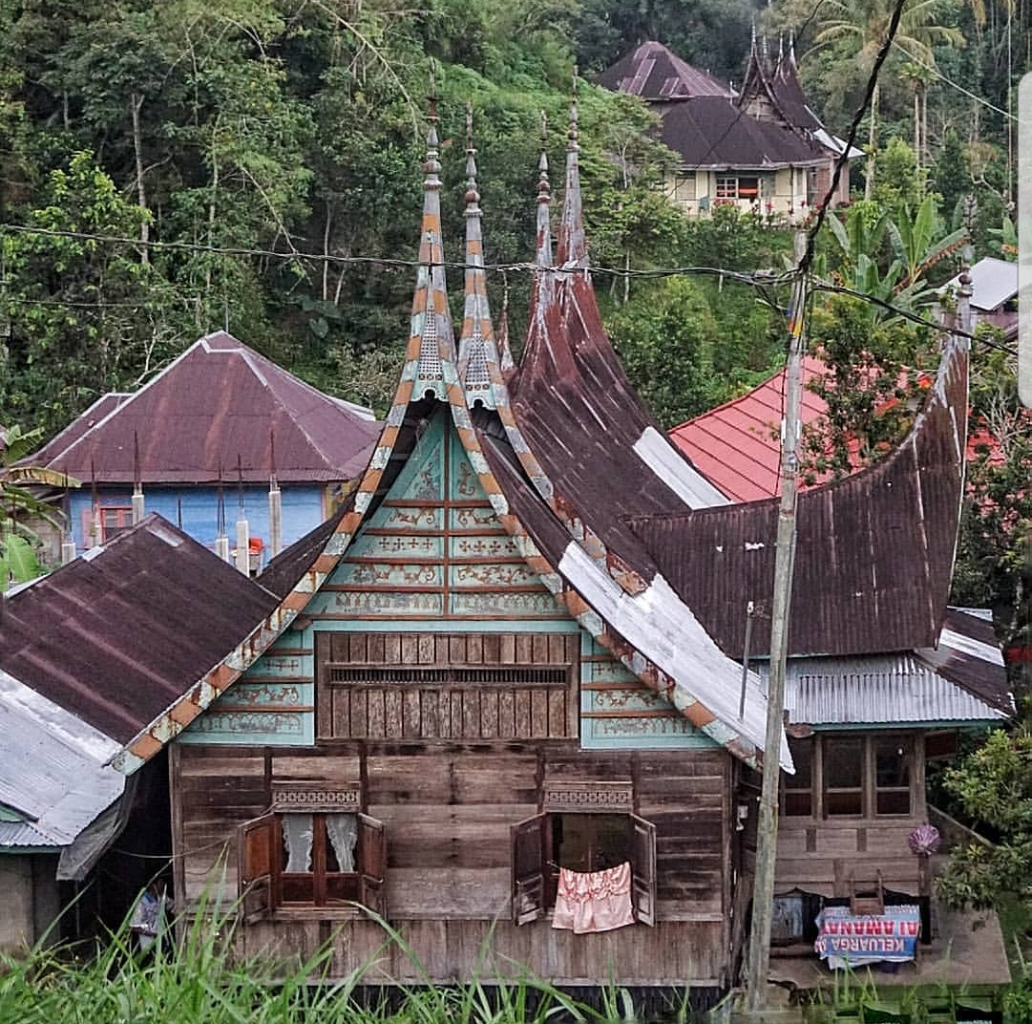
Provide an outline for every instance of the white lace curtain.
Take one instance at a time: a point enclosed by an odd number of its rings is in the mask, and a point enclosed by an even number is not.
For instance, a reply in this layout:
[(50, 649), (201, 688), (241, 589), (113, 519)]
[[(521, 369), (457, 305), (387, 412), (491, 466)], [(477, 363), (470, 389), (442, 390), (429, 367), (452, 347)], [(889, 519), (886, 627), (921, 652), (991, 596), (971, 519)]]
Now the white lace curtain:
[(353, 814), (327, 814), (326, 819), (326, 831), (338, 862), (340, 872), (355, 872), (355, 851), (357, 843), (357, 816)]
[[(312, 813), (289, 813), (282, 816), (282, 834), (287, 861), (284, 870), (288, 873), (306, 873), (312, 871), (313, 817)], [(355, 851), (357, 843), (357, 816), (353, 814), (326, 814), (325, 819), (326, 833), (335, 854), (340, 872), (353, 872), (355, 868)]]
[(284, 869), (286, 873), (304, 873), (312, 871), (313, 817), (311, 813), (289, 813), (282, 816), (282, 833), (287, 862)]

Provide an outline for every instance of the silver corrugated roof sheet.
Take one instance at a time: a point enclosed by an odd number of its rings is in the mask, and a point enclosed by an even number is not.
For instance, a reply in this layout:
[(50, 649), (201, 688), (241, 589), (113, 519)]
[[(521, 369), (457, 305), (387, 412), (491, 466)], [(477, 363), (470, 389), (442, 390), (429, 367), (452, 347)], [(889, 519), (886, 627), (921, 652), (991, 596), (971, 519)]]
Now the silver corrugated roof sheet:
[[(790, 660), (786, 680), (786, 703), (791, 722), (815, 725), (897, 724), (923, 722), (981, 722), (1006, 720), (1006, 715), (940, 675), (912, 653), (854, 658), (799, 658)], [(767, 678), (770, 666), (765, 662), (755, 667), (762, 677)]]
[(27, 822), (0, 822), (0, 847), (23, 848), (54, 847), (56, 852), (60, 845), (48, 836), (42, 833)]
[[(974, 308), (984, 311), (992, 311), (1009, 300), (1016, 297), (1018, 292), (1018, 264), (992, 257), (984, 257), (972, 266), (969, 272), (972, 290), (971, 304)], [(955, 291), (959, 286), (959, 275), (949, 281), (940, 291), (944, 291), (951, 288)]]
[(0, 669), (0, 736), (3, 742), (0, 757), (0, 802), (14, 808), (31, 820), (24, 822), (5, 822), (0, 830), (0, 845), (11, 846), (67, 845), (123, 792), (125, 778), (107, 764), (120, 745)]

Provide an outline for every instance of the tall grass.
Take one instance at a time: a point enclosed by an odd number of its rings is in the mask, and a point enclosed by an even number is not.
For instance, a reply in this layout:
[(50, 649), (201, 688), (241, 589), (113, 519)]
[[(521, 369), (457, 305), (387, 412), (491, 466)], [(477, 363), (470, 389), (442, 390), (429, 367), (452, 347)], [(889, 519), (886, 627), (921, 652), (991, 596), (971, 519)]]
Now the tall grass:
[[(561, 1020), (597, 1024), (602, 1021), (634, 1021), (635, 1013), (630, 993), (611, 983), (603, 989), (600, 1009), (587, 1006), (515, 964), (506, 963), (511, 979), (485, 983), (478, 979), (493, 966), (488, 937), (465, 984), (436, 986), (401, 934), (381, 919), (385, 949), (396, 944), (421, 982), (385, 986), (382, 974), (371, 977), (374, 960), (344, 978), (330, 979), (333, 947), (332, 938), (308, 960), (289, 964), (255, 957), (243, 960), (231, 954), (237, 914), (218, 910), (218, 900), (203, 902), (177, 942), (166, 941), (159, 955), (139, 955), (127, 920), (102, 943), (56, 946), (41, 943), (22, 957), (0, 956), (0, 1024), (265, 1024), (518, 1024), (557, 1024)], [(689, 1020), (688, 996), (671, 1006), (671, 1020)]]

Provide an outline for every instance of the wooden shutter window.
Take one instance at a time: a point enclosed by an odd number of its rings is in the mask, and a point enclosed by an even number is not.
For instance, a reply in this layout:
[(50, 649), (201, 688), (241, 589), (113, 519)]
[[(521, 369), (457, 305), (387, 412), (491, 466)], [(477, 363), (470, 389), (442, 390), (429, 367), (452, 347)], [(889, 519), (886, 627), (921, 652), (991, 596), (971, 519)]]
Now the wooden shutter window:
[(269, 912), (273, 907), (272, 886), (276, 853), (277, 831), (275, 815), (270, 813), (241, 825), (238, 834), (238, 883), (241, 900), (241, 910), (244, 920), (249, 923), (258, 920)]
[(656, 923), (656, 887), (657, 869), (656, 828), (654, 824), (634, 814), (630, 815), (632, 830), (632, 898), (636, 921), (653, 927)]
[(512, 920), (518, 926), (528, 924), (545, 916), (545, 878), (547, 815), (540, 814), (511, 826), (512, 850)]
[(358, 813), (358, 868), (360, 879), (360, 902), (367, 908), (383, 917), (387, 913), (385, 884), (386, 868), (386, 846), (385, 829), (383, 823), (364, 814)]

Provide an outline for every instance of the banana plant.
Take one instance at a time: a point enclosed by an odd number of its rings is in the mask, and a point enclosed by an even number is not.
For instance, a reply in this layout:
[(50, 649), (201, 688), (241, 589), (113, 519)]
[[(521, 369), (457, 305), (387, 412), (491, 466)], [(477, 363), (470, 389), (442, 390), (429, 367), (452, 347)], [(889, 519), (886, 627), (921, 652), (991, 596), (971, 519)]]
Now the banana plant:
[(907, 206), (900, 220), (887, 222), (887, 231), (896, 258), (901, 262), (904, 273), (900, 283), (904, 288), (912, 285), (925, 275), (929, 269), (961, 248), (968, 239), (967, 231), (962, 228), (943, 235), (943, 227), (931, 195), (926, 195), (914, 213)]
[(48, 503), (40, 499), (31, 488), (38, 486), (53, 488), (80, 487), (82, 482), (63, 473), (22, 462), (43, 437), (40, 429), (24, 431), (16, 425), (0, 430), (0, 590), (6, 589), (9, 584), (24, 582), (40, 574), (41, 569), (35, 554), (37, 536), (25, 523), (26, 518), (36, 517), (60, 529), (63, 516)]

